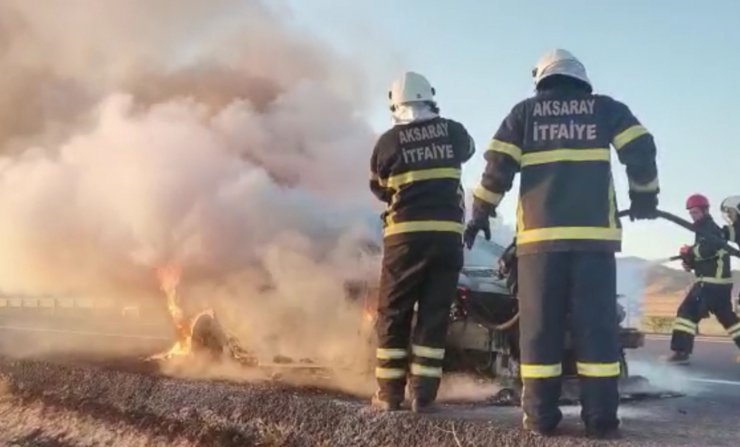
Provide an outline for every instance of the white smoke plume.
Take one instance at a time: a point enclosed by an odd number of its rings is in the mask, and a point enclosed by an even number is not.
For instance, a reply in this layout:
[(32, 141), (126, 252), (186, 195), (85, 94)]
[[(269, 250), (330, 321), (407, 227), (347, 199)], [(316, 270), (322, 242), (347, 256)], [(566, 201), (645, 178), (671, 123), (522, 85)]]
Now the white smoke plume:
[(356, 251), (358, 241), (378, 236), (366, 223), (373, 213), (367, 185), (367, 162), (375, 135), (362, 117), (366, 104), (360, 65), (333, 53), (330, 48), (286, 26), (280, 15), (261, 1), (221, 0), (43, 1), (7, 0), (0, 3), (0, 61), (4, 90), (0, 98), (0, 285), (2, 293), (57, 294), (146, 299), (164, 307), (164, 299), (157, 289), (154, 268), (173, 263), (183, 267), (182, 295), (188, 302), (214, 305), (229, 327), (266, 350), (291, 355), (338, 357), (350, 340), (337, 340), (337, 334), (353, 334), (357, 322), (343, 297), (343, 280), (363, 273), (368, 266)]

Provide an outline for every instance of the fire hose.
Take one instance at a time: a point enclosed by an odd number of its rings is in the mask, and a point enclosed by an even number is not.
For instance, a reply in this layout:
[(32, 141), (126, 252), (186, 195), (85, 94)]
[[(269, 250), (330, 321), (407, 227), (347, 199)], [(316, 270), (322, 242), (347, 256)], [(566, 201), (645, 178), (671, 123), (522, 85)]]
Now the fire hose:
[[(740, 258), (740, 250), (733, 247), (723, 238), (717, 235), (697, 230), (693, 224), (673, 214), (657, 209), (656, 216), (673, 223), (683, 228), (695, 233), (711, 242), (721, 246), (729, 255)], [(618, 217), (625, 217), (629, 215), (629, 210), (623, 210), (618, 213)], [(670, 258), (672, 260), (676, 260), (680, 259), (680, 256), (675, 256)]]
[[(695, 228), (693, 224), (671, 213), (657, 209), (656, 216), (673, 223), (699, 235), (714, 243), (718, 244), (732, 256), (740, 258), (740, 251), (729, 245), (727, 241), (720, 237), (710, 233), (699, 231)], [(512, 318), (503, 323), (494, 325), (488, 324), (482, 325), (490, 330), (497, 331), (504, 331), (513, 327), (519, 320), (520, 315), (518, 311)], [(618, 213), (618, 217), (620, 218), (629, 216), (629, 210), (623, 210)], [(682, 259), (679, 255), (668, 258), (673, 261)]]

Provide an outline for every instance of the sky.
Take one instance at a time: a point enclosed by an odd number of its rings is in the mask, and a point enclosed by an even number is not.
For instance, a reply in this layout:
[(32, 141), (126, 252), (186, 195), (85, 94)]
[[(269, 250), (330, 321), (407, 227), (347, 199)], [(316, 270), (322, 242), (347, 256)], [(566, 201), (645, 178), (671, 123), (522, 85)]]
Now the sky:
[[(740, 2), (729, 0), (701, 2), (687, 0), (615, 1), (577, 0), (546, 1), (406, 0), (402, 2), (386, 0), (285, 0), (279, 8), (295, 27), (307, 30), (364, 68), (368, 91), (357, 94), (372, 99), (366, 111), (374, 129), (381, 133), (391, 124), (385, 101), (389, 83), (405, 69), (424, 73), (436, 88), (442, 115), (464, 123), (476, 141), (478, 153), (464, 168), (464, 185), (471, 191), (483, 171), (483, 151), (494, 132), (513, 105), (534, 93), (530, 70), (542, 53), (551, 48), (566, 48), (576, 55), (585, 65), (597, 93), (606, 94), (626, 103), (655, 138), (658, 148), (658, 165), (661, 187), (660, 208), (685, 217), (684, 198), (699, 191), (711, 199), (716, 220), (721, 221), (718, 204), (726, 196), (740, 194), (740, 25)], [(625, 221), (623, 253), (653, 259), (665, 258), (676, 253), (680, 244), (691, 243), (693, 235), (665, 221), (633, 222)], [(629, 207), (624, 169), (613, 157), (619, 208)], [(499, 207), (504, 222), (513, 222), (517, 194), (516, 185)]]

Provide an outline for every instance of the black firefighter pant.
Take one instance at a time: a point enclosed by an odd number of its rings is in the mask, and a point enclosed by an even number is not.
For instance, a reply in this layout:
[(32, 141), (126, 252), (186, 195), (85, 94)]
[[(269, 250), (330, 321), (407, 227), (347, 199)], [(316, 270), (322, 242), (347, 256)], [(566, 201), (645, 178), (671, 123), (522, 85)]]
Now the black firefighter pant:
[[(379, 397), (386, 401), (403, 401), (407, 372), (411, 372), (411, 385), (413, 396), (421, 400), (430, 402), (435, 399), (442, 374), (442, 366), (450, 307), (455, 294), (459, 275), (463, 262), (462, 242), (459, 233), (429, 232), (404, 235), (402, 240), (385, 240), (381, 275), (377, 320), (376, 326), (378, 339), (376, 376), (379, 388)], [(414, 306), (418, 303), (416, 323), (411, 337)]]
[(561, 392), (565, 330), (571, 328), (580, 383), (582, 418), (587, 425), (596, 428), (610, 429), (618, 426), (618, 377), (620, 373), (618, 330), (616, 306), (616, 261), (613, 253), (593, 252), (555, 252), (527, 254), (518, 257), (521, 353), (521, 373), (524, 386), (522, 400), (525, 427), (538, 430), (553, 430), (563, 418), (558, 406)]
[(674, 323), (671, 344), (671, 350), (680, 352), (691, 353), (693, 349), (694, 339), (701, 319), (708, 317), (709, 312), (713, 313), (734, 341), (740, 348), (740, 318), (733, 312), (731, 300), (732, 294), (732, 284), (716, 284), (697, 282), (693, 286), (678, 309), (677, 317)]

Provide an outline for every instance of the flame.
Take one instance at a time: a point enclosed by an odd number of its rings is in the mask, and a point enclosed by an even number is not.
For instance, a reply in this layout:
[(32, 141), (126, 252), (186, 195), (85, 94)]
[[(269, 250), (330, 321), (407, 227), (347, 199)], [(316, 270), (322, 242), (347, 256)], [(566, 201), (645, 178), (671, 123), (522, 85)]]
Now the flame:
[(167, 307), (174, 323), (176, 334), (176, 343), (167, 351), (150, 357), (150, 359), (169, 359), (174, 357), (187, 356), (191, 354), (192, 350), (192, 330), (191, 323), (185, 316), (184, 310), (180, 307), (177, 289), (180, 283), (181, 275), (181, 269), (176, 266), (167, 266), (156, 269), (156, 275), (160, 285), (160, 289), (164, 292), (167, 300)]

